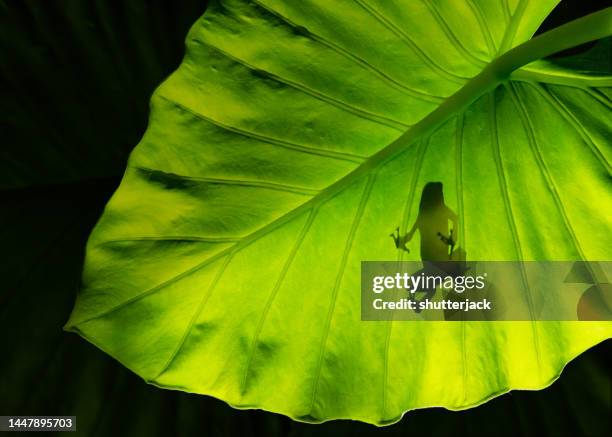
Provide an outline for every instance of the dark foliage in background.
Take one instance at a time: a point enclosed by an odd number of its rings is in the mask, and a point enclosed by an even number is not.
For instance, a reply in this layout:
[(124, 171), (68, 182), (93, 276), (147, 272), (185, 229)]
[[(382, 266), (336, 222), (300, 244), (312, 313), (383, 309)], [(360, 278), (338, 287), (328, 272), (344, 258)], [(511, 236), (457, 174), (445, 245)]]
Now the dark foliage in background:
[[(119, 182), (130, 150), (137, 144), (146, 127), (149, 97), (156, 86), (180, 64), (188, 27), (204, 12), (205, 2), (185, 0), (178, 2), (134, 0), (117, 1), (36, 1), (0, 0), (0, 257), (0, 337), (2, 348), (0, 363), (0, 415), (77, 415), (78, 435), (264, 435), (268, 436), (347, 435), (604, 435), (610, 432), (610, 364), (611, 340), (597, 346), (570, 363), (559, 381), (541, 392), (512, 392), (477, 408), (461, 412), (432, 409), (409, 412), (399, 424), (381, 429), (355, 422), (339, 421), (318, 425), (299, 424), (284, 417), (260, 411), (238, 411), (213, 398), (157, 389), (147, 384), (87, 342), (61, 329), (71, 310), (79, 281), (86, 238)], [(542, 27), (548, 29), (604, 6), (599, 2), (562, 2)], [(584, 47), (560, 55), (576, 55)]]

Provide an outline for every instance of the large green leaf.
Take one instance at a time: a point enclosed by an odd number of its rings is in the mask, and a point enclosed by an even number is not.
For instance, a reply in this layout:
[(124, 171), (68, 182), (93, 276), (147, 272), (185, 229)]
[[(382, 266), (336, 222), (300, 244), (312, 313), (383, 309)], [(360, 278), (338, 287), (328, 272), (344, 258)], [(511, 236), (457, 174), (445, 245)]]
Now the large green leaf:
[(360, 322), (359, 261), (400, 258), (387, 235), (399, 222), (403, 232), (416, 216), (418, 194), (427, 181), (443, 181), (447, 204), (460, 214), (462, 244), (470, 259), (610, 259), (610, 119), (610, 72), (577, 71), (540, 62), (506, 76), (522, 65), (558, 50), (611, 34), (610, 10), (554, 31), (508, 52), (529, 38), (555, 2), (333, 2), (229, 1), (215, 2), (189, 32), (185, 62), (153, 95), (149, 129), (131, 156), (123, 181), (89, 240), (83, 287), (68, 325), (154, 385), (214, 395), (239, 408), (263, 408), (309, 422), (344, 417), (380, 424), (395, 422), (407, 410), (437, 405), (453, 409), (466, 408), (513, 388), (541, 388), (551, 383), (571, 358), (612, 334), (610, 323), (516, 322), (512, 323)]

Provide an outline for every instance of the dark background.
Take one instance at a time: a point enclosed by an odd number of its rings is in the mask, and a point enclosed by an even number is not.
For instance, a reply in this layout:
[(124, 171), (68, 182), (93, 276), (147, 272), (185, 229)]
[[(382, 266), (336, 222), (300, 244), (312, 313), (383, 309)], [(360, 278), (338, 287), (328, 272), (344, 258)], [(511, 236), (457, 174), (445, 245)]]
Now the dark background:
[[(352, 421), (335, 421), (320, 425), (306, 425), (275, 414), (259, 411), (238, 411), (213, 398), (153, 388), (84, 340), (60, 330), (70, 313), (79, 282), (86, 239), (112, 193), (118, 185), (129, 154), (146, 129), (149, 97), (156, 86), (179, 65), (184, 49), (184, 39), (191, 24), (204, 12), (206, 2), (186, 0), (171, 2), (136, 0), (115, 1), (0, 0), (0, 248), (0, 415), (77, 415), (78, 435), (96, 436), (119, 435), (241, 435), (290, 436), (325, 435), (605, 435), (611, 432), (610, 340), (591, 349), (568, 365), (559, 381), (539, 392), (511, 392), (476, 408), (459, 413), (435, 408), (408, 412), (400, 423), (382, 429)], [(604, 2), (562, 2), (540, 28), (540, 32), (605, 6)], [(556, 55), (556, 59), (581, 53), (588, 45)]]

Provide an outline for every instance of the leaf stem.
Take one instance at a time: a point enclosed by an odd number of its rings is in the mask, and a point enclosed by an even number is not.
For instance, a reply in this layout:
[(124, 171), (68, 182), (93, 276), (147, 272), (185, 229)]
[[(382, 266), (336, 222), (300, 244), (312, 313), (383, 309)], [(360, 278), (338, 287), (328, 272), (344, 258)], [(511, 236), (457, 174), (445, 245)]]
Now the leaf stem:
[(492, 67), (500, 78), (504, 79), (515, 70), (531, 62), (553, 54), (588, 42), (612, 35), (612, 6), (602, 10), (575, 20), (544, 33), (512, 49), (492, 62), (486, 69)]

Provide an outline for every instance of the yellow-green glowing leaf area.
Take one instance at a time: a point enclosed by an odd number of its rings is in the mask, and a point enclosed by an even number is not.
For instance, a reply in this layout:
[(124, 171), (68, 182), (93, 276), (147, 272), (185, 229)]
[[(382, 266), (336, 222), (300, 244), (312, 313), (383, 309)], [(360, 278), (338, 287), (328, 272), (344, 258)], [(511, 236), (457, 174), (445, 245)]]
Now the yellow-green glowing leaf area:
[[(360, 322), (360, 262), (364, 260), (419, 260), (418, 251), (398, 252), (388, 234), (399, 225), (404, 233), (417, 216), (419, 199), (426, 182), (442, 181), (446, 204), (460, 216), (460, 245), (472, 260), (608, 260), (612, 245), (610, 72), (571, 71), (541, 60), (503, 77), (488, 74), (508, 70), (506, 60), (536, 61), (564, 35), (528, 41), (556, 1), (402, 1), (370, 0), (336, 1), (214, 0), (187, 36), (187, 53), (181, 66), (152, 96), (149, 128), (131, 156), (122, 183), (107, 206), (88, 243), (82, 288), (68, 326), (156, 386), (215, 396), (238, 408), (261, 408), (312, 423), (344, 417), (380, 425), (396, 422), (408, 410), (427, 407), (468, 408), (511, 389), (540, 389), (554, 381), (568, 360), (612, 334), (610, 322)], [(567, 32), (576, 44), (611, 33), (610, 12)]]

